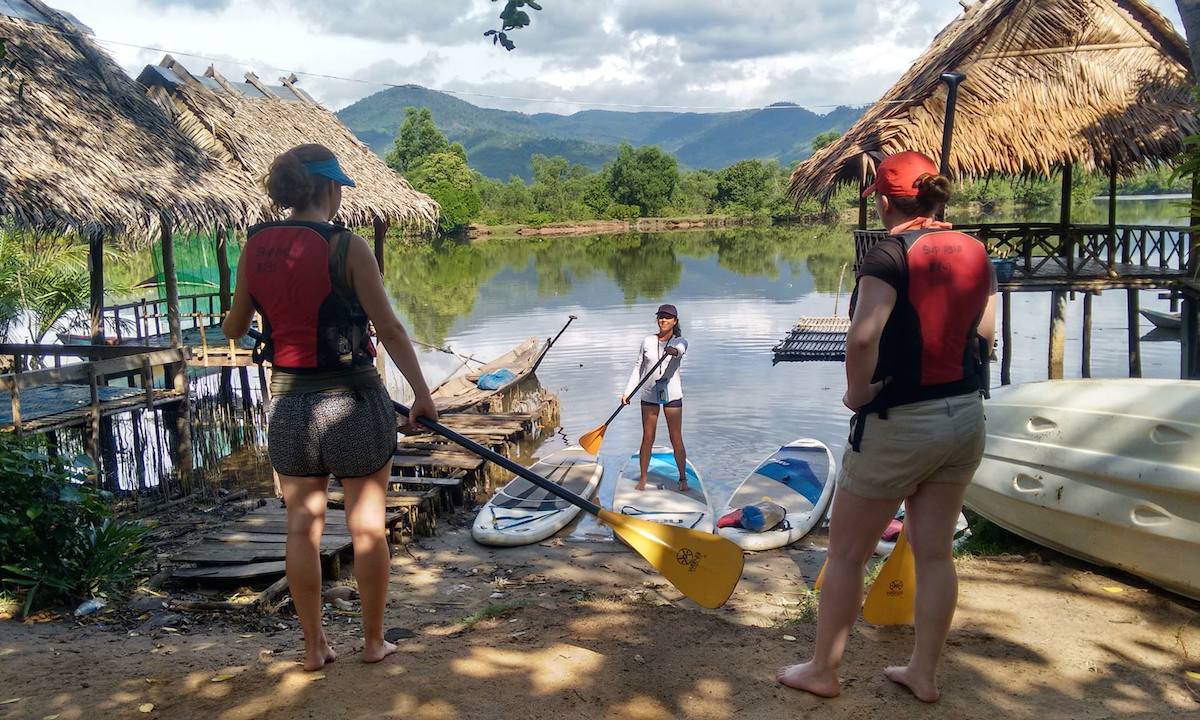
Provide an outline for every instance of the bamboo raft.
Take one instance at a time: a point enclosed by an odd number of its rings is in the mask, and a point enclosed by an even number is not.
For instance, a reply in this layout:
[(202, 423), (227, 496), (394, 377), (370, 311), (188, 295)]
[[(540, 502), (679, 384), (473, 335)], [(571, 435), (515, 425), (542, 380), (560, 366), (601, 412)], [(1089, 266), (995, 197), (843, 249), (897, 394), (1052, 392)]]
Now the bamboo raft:
[(851, 321), (844, 317), (830, 316), (832, 317), (801, 317), (786, 337), (773, 348), (773, 364), (789, 361), (799, 362), (826, 361), (841, 361), (845, 359), (846, 338)]

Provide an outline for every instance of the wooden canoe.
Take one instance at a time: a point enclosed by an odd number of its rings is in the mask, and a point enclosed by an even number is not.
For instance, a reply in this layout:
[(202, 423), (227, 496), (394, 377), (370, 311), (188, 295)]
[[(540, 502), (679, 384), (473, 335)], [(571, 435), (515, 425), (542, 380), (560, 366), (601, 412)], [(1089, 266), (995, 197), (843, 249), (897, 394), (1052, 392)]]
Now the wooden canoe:
[[(539, 356), (540, 341), (535, 337), (531, 337), (513, 349), (476, 370), (450, 378), (433, 389), (431, 393), (439, 414), (459, 412), (472, 408), (486, 400), (518, 384), (530, 374)], [(477, 382), (482, 375), (506, 368), (516, 376), (512, 381), (495, 390), (483, 390), (478, 387)]]

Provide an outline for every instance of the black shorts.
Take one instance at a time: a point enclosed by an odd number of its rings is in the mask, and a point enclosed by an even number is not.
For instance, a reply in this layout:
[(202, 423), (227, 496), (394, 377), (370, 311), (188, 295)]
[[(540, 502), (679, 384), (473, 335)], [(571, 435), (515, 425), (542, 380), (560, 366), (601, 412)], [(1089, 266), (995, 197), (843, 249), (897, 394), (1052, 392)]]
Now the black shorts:
[(678, 399), (664, 403), (641, 401), (641, 404), (645, 406), (675, 408), (682, 408), (683, 406), (682, 399)]
[(268, 451), (272, 466), (279, 474), (288, 476), (354, 478), (373, 474), (391, 462), (397, 446), (397, 418), (387, 390), (381, 386), (354, 390), (340, 390), (277, 396), (271, 402), (268, 417)]

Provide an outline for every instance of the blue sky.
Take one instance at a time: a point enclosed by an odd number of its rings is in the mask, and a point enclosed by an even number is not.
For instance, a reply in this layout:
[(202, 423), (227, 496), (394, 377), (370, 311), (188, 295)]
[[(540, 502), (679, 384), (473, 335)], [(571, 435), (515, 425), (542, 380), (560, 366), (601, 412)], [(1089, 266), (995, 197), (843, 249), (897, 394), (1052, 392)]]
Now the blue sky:
[[(760, 106), (785, 100), (820, 110), (841, 104), (866, 104), (878, 98), (928, 45), (935, 33), (962, 11), (957, 0), (542, 0), (545, 10), (534, 14), (534, 26), (514, 34), (519, 49), (509, 54), (485, 41), (481, 33), (492, 26), (500, 4), (480, 0), (229, 0), (51, 0), (53, 5), (76, 14), (130, 73), (161, 59), (162, 49), (220, 59), (217, 69), (234, 79), (250, 68), (270, 82), (288, 70), (352, 78), (356, 81), (302, 76), (300, 85), (335, 110), (392, 84), (412, 83), (462, 93), (462, 98), (476, 105), (567, 114), (592, 107), (635, 109), (662, 106), (708, 110)], [(1151, 4), (1181, 28), (1174, 0), (1149, 0)], [(211, 61), (182, 55), (177, 58), (197, 72)]]

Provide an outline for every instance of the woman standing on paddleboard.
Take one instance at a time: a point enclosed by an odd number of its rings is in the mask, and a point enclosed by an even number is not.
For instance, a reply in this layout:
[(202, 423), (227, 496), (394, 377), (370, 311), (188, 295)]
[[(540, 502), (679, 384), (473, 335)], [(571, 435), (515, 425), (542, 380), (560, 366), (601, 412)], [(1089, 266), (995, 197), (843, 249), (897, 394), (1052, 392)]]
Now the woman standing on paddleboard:
[(884, 673), (926, 703), (938, 700), (937, 667), (957, 602), (957, 580), (951, 545), (966, 489), (981, 461), (985, 440), (979, 338), (990, 349), (995, 333), (995, 275), (983, 243), (936, 220), (950, 198), (950, 183), (926, 155), (904, 151), (880, 162), (875, 181), (863, 194), (877, 193), (877, 208), (889, 235), (869, 250), (861, 264), (851, 307), (852, 324), (847, 337), (845, 405), (855, 413), (833, 504), (829, 542), (813, 660), (779, 670), (779, 682), (827, 698), (841, 693), (837, 673), (852, 625), (862, 605), (864, 566), (901, 502), (905, 503), (905, 532), (916, 562), (915, 645), (908, 665), (887, 668)]
[(279, 475), (287, 510), (286, 574), (305, 640), (305, 670), (314, 671), (337, 658), (321, 626), (321, 571), (319, 549), (324, 524), (329, 475), (339, 478), (345, 491), (346, 520), (354, 547), (354, 570), (361, 596), (364, 637), (363, 662), (378, 662), (397, 649), (384, 638), (383, 619), (390, 561), (384, 526), (386, 493), (397, 436), (396, 413), (375, 366), (375, 348), (368, 334), (368, 319), (415, 393), (411, 416), (437, 419), (436, 411), (408, 336), (392, 310), (371, 248), (363, 239), (331, 221), (340, 208), (343, 186), (354, 187), (329, 149), (315, 144), (295, 147), (274, 159), (265, 186), (278, 209), (291, 211), (286, 220), (250, 227), (239, 265), (233, 305), (222, 326), (227, 337), (240, 338), (248, 332), (254, 311), (261, 313), (266, 341), (264, 356), (273, 366), (268, 424), (268, 449), (272, 466)]
[(686, 453), (682, 436), (683, 400), (680, 365), (689, 343), (682, 336), (676, 306), (664, 303), (658, 308), (656, 316), (658, 331), (644, 338), (621, 401), (626, 406), (632, 401), (631, 395), (639, 380), (666, 355), (672, 358), (660, 365), (640, 394), (643, 433), (639, 456), (640, 464), (640, 480), (636, 489), (645, 491), (648, 478), (648, 469), (655, 438), (660, 409), (665, 414), (669, 434), (679, 474), (679, 491), (689, 490), (686, 475)]

